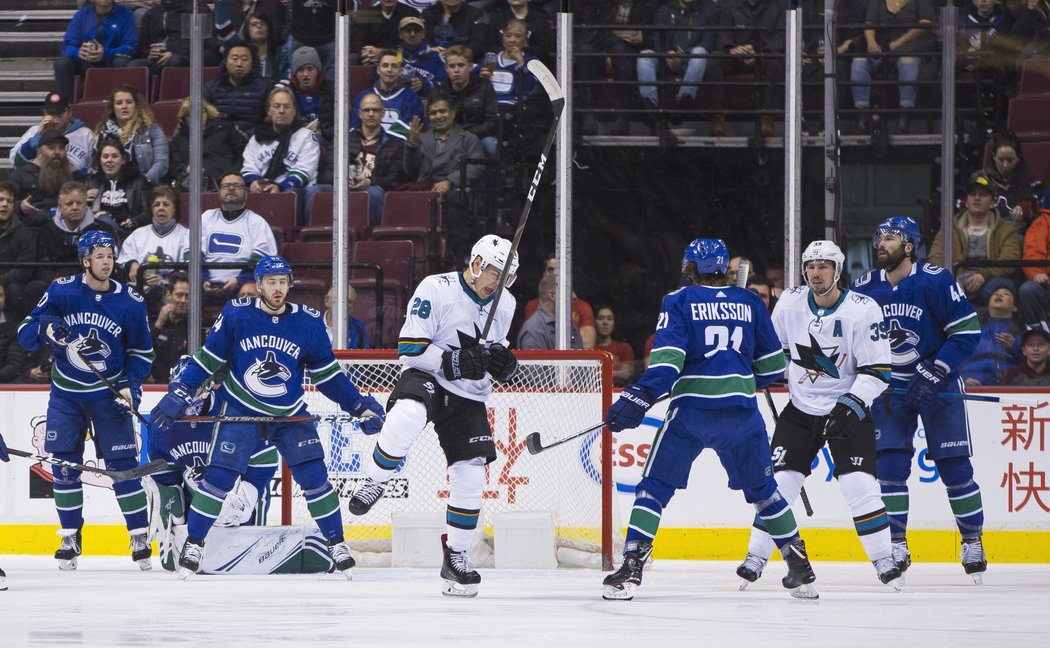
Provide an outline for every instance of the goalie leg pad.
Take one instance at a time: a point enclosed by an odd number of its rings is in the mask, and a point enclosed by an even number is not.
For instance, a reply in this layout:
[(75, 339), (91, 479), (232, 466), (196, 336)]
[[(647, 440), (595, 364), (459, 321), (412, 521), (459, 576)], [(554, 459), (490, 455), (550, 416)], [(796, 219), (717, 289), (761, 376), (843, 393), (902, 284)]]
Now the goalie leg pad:
[(470, 546), (476, 531), (486, 483), (485, 461), (482, 457), (453, 463), (447, 468), (451, 493), (446, 510), (447, 547), (456, 552), (466, 551)]

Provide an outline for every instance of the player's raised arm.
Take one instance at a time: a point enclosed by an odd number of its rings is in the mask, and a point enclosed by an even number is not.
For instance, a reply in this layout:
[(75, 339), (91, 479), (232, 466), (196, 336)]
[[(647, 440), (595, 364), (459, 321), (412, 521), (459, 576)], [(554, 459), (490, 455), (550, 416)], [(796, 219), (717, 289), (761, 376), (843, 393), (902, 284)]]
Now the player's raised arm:
[[(945, 270), (936, 268), (939, 281), (936, 282), (936, 293), (933, 297), (933, 302), (936, 306), (935, 315), (947, 338), (936, 354), (936, 360), (944, 365), (950, 373), (956, 371), (961, 364), (972, 356), (979, 341), (980, 333), (980, 323), (973, 306), (956, 280)], [(936, 267), (924, 264), (920, 271), (929, 272)]]

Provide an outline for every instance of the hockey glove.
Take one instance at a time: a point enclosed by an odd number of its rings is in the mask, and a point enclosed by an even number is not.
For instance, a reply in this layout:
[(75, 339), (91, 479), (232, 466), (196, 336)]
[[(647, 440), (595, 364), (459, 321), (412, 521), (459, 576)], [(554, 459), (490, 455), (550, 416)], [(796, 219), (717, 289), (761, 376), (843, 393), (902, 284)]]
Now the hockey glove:
[(624, 388), (618, 400), (610, 406), (605, 419), (605, 423), (612, 432), (618, 432), (624, 429), (634, 428), (641, 424), (645, 414), (651, 407), (653, 402), (652, 396), (648, 389), (634, 383)]
[(151, 412), (150, 416), (149, 435), (161, 434), (169, 430), (178, 418), (183, 415), (187, 408), (194, 402), (194, 392), (184, 384), (175, 382), (170, 384), (168, 392)]
[(9, 461), (9, 456), (6, 444), (1, 434), (0, 437), (0, 461), (7, 462)]
[(475, 346), (467, 348), (447, 351), (442, 354), (442, 370), (445, 377), (449, 380), (465, 379), (470, 380), (479, 380), (485, 377), (491, 358), (489, 350), (481, 346)]
[(495, 343), (489, 347), (489, 352), (491, 356), (488, 371), (495, 379), (504, 382), (509, 381), (516, 373), (518, 369), (518, 361), (512, 352), (501, 344)]
[(916, 365), (915, 373), (910, 381), (905, 399), (907, 404), (916, 408), (923, 407), (932, 401), (948, 378), (949, 372), (947, 366), (937, 360), (932, 362), (925, 360)]
[(120, 394), (120, 398), (115, 398), (115, 405), (118, 415), (123, 415), (138, 409), (138, 405), (141, 401), (142, 391), (141, 385), (134, 382), (125, 376), (118, 380), (115, 385)]
[(359, 419), (358, 423), (361, 430), (365, 435), (373, 435), (379, 433), (381, 430), (386, 418), (386, 413), (383, 407), (371, 396), (364, 396), (348, 411), (351, 415)]
[(838, 398), (833, 408), (825, 420), (825, 424), (822, 435), (825, 440), (836, 438), (846, 438), (857, 425), (867, 417), (868, 410), (863, 401), (851, 393), (845, 393)]
[(50, 315), (44, 315), (40, 317), (39, 324), (45, 341), (55, 346), (65, 346), (67, 342), (66, 338), (69, 336), (70, 332), (68, 327), (62, 318)]

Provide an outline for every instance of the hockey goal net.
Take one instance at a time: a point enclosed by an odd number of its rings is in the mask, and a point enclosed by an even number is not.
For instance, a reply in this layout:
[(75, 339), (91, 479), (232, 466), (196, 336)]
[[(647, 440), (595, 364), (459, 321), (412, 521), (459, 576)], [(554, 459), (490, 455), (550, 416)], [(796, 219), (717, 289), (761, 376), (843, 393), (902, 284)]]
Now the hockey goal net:
[[(479, 527), (485, 533), (481, 539), (492, 544), (494, 516), (503, 512), (551, 512), (560, 564), (611, 566), (620, 527), (613, 505), (611, 433), (604, 429), (533, 456), (526, 449), (526, 435), (539, 431), (545, 444), (600, 423), (611, 400), (612, 378), (611, 356), (601, 351), (514, 351), (522, 366), (509, 384), (497, 384), (486, 406), (499, 458), (487, 467), (487, 482)], [(363, 462), (370, 461), (376, 438), (363, 435), (354, 423), (322, 419), (317, 428), (325, 451), (330, 480), (340, 495), (346, 540), (358, 554), (389, 554), (392, 546), (392, 514), (399, 512), (444, 514), (448, 493), (447, 465), (431, 423), (420, 435), (402, 466), (388, 484), (383, 497), (368, 514), (358, 517), (349, 514), (345, 503), (363, 477)], [(371, 394), (384, 405), (402, 370), (395, 351), (336, 351), (336, 355), (348, 376), (363, 393)], [(285, 466), (280, 490), (283, 524), (312, 524), (303, 496)], [(339, 411), (336, 405), (315, 389), (307, 385), (307, 406), (316, 415)], [(374, 557), (366, 564), (383, 564), (383, 559)]]

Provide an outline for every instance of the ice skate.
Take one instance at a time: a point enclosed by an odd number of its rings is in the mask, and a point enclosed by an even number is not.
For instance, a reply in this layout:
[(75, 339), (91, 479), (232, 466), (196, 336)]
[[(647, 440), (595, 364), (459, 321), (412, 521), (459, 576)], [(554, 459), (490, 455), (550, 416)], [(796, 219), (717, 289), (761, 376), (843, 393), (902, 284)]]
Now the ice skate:
[(624, 562), (618, 570), (606, 577), (603, 581), (603, 598), (607, 600), (632, 600), (636, 590), (641, 584), (644, 567), (652, 550), (652, 545), (648, 542), (639, 542), (637, 548), (626, 552), (624, 556)]
[(82, 552), (82, 529), (78, 529), (74, 532), (67, 535), (68, 530), (61, 531), (62, 539), (60, 547), (54, 554), (55, 559), (59, 561), (59, 569), (65, 571), (77, 570), (78, 557)]
[(367, 476), (364, 481), (357, 488), (349, 500), (348, 505), (348, 509), (351, 514), (358, 516), (366, 514), (382, 496), (385, 490), (386, 483), (376, 481)]
[(910, 553), (906, 539), (894, 540), (892, 543), (892, 557), (902, 575), (908, 570), (912, 562), (910, 557)]
[(185, 580), (190, 576), (198, 572), (202, 563), (204, 550), (203, 542), (192, 538), (188, 538), (183, 548), (178, 564), (179, 567), (177, 577), (180, 580)]
[(890, 585), (896, 591), (901, 591), (902, 587), (902, 574), (892, 555), (873, 561), (878, 577), (883, 584)]
[(146, 533), (140, 534), (132, 535), (130, 539), (130, 547), (132, 551), (132, 559), (139, 567), (143, 571), (147, 571), (152, 569), (152, 561), (151, 563), (152, 549)]
[(4, 571), (0, 567), (0, 591), (6, 591), (8, 588), (6, 581), (6, 575)]
[(443, 594), (447, 596), (466, 597), (473, 597), (477, 595), (481, 576), (475, 571), (466, 551), (457, 552), (449, 548), (447, 544), (447, 534), (443, 534), (441, 538), (444, 558), (441, 570), (441, 576), (444, 580)]
[(983, 574), (987, 568), (987, 562), (980, 535), (975, 537), (967, 538), (962, 539), (961, 552), (960, 557), (965, 573), (971, 575), (975, 583), (979, 585), (983, 584)]
[(789, 589), (792, 597), (802, 599), (818, 599), (819, 595), (812, 583), (815, 582), (815, 575), (810, 564), (803, 539), (798, 539), (785, 547), (783, 551), (784, 558), (788, 568), (788, 574), (782, 579), (782, 583), (785, 588)]
[(746, 589), (748, 585), (758, 580), (761, 576), (768, 559), (762, 558), (754, 554), (748, 553), (744, 561), (736, 570), (736, 574), (742, 579), (738, 587), (742, 591)]
[(335, 569), (344, 574), (348, 580), (352, 580), (352, 576), (350, 570), (356, 564), (349, 547), (343, 539), (336, 541), (332, 541), (328, 543), (328, 551), (335, 565)]

